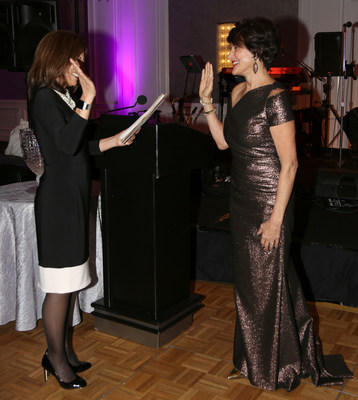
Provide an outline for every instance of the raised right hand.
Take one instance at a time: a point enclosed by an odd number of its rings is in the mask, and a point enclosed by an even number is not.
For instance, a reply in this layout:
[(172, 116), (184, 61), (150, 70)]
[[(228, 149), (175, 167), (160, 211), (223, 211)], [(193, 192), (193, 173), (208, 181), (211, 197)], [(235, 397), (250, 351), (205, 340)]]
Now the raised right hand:
[(213, 74), (213, 68), (211, 63), (207, 62), (204, 69), (202, 71), (201, 80), (199, 88), (199, 95), (202, 101), (206, 103), (210, 103), (211, 94), (213, 90), (213, 81), (214, 77)]
[(70, 60), (72, 67), (74, 71), (78, 76), (79, 82), (81, 86), (82, 92), (81, 99), (87, 103), (92, 105), (93, 100), (96, 95), (96, 89), (94, 84), (90, 78), (83, 72), (78, 63), (76, 63), (71, 57)]

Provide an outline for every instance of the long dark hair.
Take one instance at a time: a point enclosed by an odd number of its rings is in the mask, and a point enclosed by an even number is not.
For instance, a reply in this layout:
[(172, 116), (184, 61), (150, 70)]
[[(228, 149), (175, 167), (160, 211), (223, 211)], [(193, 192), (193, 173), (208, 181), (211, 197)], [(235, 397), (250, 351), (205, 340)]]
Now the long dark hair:
[(60, 30), (56, 31), (52, 31), (42, 38), (36, 50), (33, 63), (27, 77), (28, 95), (30, 99), (39, 87), (46, 86), (64, 93), (66, 86), (65, 74), (70, 64), (69, 58), (77, 59), (80, 55), (86, 51), (86, 43), (79, 35), (65, 30)]
[(280, 40), (277, 26), (272, 21), (265, 18), (256, 18), (254, 19), (245, 19), (241, 22), (243, 23), (237, 22), (234, 27), (230, 32), (227, 39), (228, 42), (240, 47), (245, 46), (253, 55), (258, 57), (263, 63), (267, 70), (270, 68), (273, 61), (276, 57), (278, 53), (280, 45)]

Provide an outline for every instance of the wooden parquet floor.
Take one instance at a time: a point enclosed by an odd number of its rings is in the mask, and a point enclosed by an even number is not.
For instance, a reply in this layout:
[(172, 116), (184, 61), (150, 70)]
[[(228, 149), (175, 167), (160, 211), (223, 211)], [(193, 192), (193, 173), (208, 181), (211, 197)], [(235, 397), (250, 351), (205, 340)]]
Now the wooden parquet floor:
[(290, 392), (281, 389), (274, 392), (262, 390), (254, 387), (245, 379), (230, 381), (226, 378), (232, 367), (232, 349), (235, 315), (231, 285), (208, 282), (195, 282), (195, 292), (205, 295), (204, 301), (205, 306), (195, 314), (192, 327), (171, 342), (159, 349), (152, 348), (96, 331), (92, 315), (84, 314), (82, 323), (75, 328), (74, 343), (80, 358), (93, 363), (93, 368), (81, 374), (87, 381), (89, 386), (80, 390), (65, 390), (60, 388), (54, 377), (50, 376), (48, 382), (44, 382), (42, 369), (40, 363), (46, 345), (40, 320), (35, 330), (20, 333), (14, 329), (14, 322), (0, 327), (0, 400), (35, 399), (82, 399), (129, 400), (277, 400), (286, 398), (304, 400), (358, 400), (358, 309), (324, 303), (310, 304), (310, 309), (315, 318), (325, 354), (342, 353), (349, 367), (354, 371), (354, 379), (348, 381), (342, 386), (318, 388), (313, 385), (310, 379), (303, 380), (299, 387)]

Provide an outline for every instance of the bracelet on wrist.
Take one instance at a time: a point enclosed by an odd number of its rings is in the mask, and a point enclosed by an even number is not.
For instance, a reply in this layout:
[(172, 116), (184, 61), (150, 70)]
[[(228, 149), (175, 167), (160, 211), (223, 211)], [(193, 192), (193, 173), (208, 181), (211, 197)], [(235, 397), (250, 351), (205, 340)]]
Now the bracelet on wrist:
[(82, 100), (78, 100), (76, 104), (76, 108), (83, 110), (90, 110), (92, 105), (93, 104), (89, 104)]
[(207, 116), (212, 113), (216, 113), (216, 109), (214, 108), (208, 111), (204, 111), (203, 114), (205, 116)]
[(213, 103), (213, 99), (211, 96), (210, 101), (211, 102), (205, 103), (201, 100), (201, 97), (199, 100), (201, 105), (202, 103), (203, 106), (208, 105)]

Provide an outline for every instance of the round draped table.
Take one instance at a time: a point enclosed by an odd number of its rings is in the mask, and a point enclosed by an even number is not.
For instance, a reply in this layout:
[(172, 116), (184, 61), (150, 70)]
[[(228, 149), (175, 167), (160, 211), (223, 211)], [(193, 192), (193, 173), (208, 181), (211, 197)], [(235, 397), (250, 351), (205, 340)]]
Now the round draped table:
[[(0, 317), (0, 326), (15, 320), (15, 329), (21, 331), (31, 330), (36, 327), (37, 321), (42, 317), (42, 304), (45, 294), (38, 286), (38, 262), (34, 210), (34, 200), (36, 188), (36, 181), (29, 181), (0, 186)], [(92, 303), (103, 297), (103, 277), (102, 244), (100, 221), (100, 207), (97, 207), (98, 197), (94, 196), (91, 202), (90, 227), (90, 268), (92, 281), (89, 287), (79, 293), (79, 300), (75, 310), (73, 321), (74, 326), (80, 322), (80, 309), (89, 313), (93, 311)]]

